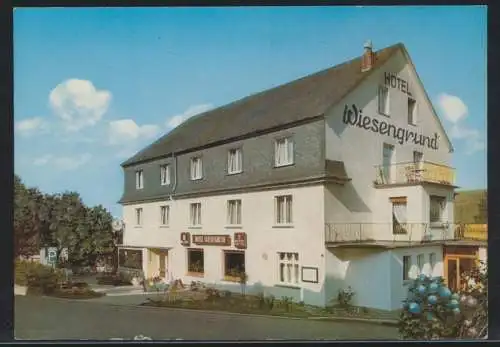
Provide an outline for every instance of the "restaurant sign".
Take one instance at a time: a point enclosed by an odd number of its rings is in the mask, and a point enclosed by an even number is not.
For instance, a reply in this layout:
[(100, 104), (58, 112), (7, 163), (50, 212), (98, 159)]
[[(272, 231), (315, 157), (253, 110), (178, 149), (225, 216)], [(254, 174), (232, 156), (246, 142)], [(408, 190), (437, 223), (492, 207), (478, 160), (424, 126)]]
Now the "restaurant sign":
[(186, 246), (190, 246), (190, 233), (188, 232), (182, 232), (181, 235), (181, 245)]
[(247, 247), (247, 240), (246, 233), (244, 232), (235, 232), (234, 235), (234, 244), (235, 248), (244, 249), (248, 248)]
[(227, 246), (231, 245), (231, 237), (228, 235), (192, 235), (192, 241), (194, 244), (201, 245), (208, 245)]

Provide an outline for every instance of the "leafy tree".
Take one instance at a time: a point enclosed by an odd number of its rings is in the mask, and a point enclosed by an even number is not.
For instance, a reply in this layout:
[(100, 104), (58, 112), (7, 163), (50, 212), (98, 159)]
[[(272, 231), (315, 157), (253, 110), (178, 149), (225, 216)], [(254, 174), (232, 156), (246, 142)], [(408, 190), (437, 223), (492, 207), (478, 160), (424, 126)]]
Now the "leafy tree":
[(14, 258), (21, 256), (27, 257), (38, 253), (39, 245), (39, 235), (41, 227), (41, 207), (43, 204), (43, 195), (35, 188), (28, 189), (22, 182), (19, 176), (15, 175), (14, 182)]

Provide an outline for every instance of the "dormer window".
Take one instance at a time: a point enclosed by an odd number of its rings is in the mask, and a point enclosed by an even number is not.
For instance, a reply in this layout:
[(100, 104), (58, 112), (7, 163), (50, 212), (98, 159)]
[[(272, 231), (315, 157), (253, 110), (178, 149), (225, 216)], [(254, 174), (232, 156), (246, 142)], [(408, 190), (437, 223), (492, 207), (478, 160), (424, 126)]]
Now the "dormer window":
[(136, 189), (143, 189), (143, 170), (138, 170), (135, 172), (136, 184)]
[(201, 157), (195, 157), (191, 158), (191, 165), (190, 169), (191, 176), (191, 180), (197, 180), (202, 178), (202, 161)]
[(294, 163), (294, 145), (293, 141), (291, 137), (284, 137), (286, 138), (277, 139), (275, 143), (275, 166), (278, 167), (282, 166), (291, 165)]

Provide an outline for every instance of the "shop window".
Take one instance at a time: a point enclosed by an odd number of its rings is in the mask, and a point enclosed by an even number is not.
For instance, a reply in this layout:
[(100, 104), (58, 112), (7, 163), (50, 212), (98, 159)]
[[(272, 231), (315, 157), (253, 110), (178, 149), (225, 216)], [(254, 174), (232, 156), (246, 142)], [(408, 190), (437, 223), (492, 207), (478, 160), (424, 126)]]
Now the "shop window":
[(203, 249), (189, 249), (187, 250), (188, 260), (188, 274), (191, 275), (203, 275), (204, 273), (204, 253)]
[(418, 255), (417, 256), (417, 261), (418, 273), (421, 274), (425, 272), (423, 272), (424, 268), (424, 265), (425, 261), (424, 254), (420, 254)]
[(435, 266), (436, 264), (436, 254), (434, 253), (430, 253), (429, 256), (430, 271), (430, 275), (433, 275)]
[(143, 251), (142, 250), (132, 249), (120, 249), (119, 252), (119, 266), (122, 267), (134, 269), (140, 269), (142, 270), (143, 255)]
[(245, 253), (242, 251), (224, 251), (224, 279), (230, 281), (239, 281), (242, 273), (245, 273)]
[(279, 269), (279, 282), (286, 284), (299, 284), (299, 253), (292, 253), (288, 252), (288, 253), (281, 252), (278, 253)]

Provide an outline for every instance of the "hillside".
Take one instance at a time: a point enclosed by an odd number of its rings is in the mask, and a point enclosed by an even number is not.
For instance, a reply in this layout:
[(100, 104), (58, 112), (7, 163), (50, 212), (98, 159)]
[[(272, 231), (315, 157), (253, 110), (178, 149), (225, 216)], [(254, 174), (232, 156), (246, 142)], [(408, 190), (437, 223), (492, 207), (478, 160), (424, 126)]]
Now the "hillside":
[(455, 222), (487, 224), (487, 190), (470, 190), (468, 191), (458, 191), (455, 200), (454, 208)]

